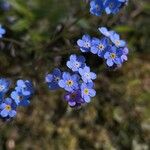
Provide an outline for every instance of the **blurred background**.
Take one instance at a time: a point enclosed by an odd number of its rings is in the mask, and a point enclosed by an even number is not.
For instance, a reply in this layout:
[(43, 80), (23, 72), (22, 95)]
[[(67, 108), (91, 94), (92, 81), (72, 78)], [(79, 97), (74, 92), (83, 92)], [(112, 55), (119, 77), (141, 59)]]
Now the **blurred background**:
[[(117, 15), (111, 16), (104, 15), (100, 17), (90, 16), (89, 9), (89, 5), (88, 0), (7, 0), (0, 0), (0, 22), (7, 32), (3, 39), (0, 40), (0, 76), (13, 79), (13, 85), (20, 78), (32, 80), (36, 90), (34, 97), (31, 101), (31, 105), (27, 108), (20, 108), (16, 118), (10, 122), (4, 122), (0, 121), (0, 150), (150, 150), (150, 66), (149, 62), (150, 58), (149, 52), (150, 44), (150, 5), (149, 0), (130, 0), (128, 6), (122, 9)], [(70, 54), (81, 54), (76, 44), (77, 39), (81, 38), (83, 34), (87, 33), (92, 36), (101, 37), (97, 29), (101, 26), (106, 26), (117, 31), (121, 35), (122, 39), (126, 39), (130, 51), (129, 56), (129, 60), (120, 68), (116, 70), (111, 70), (106, 67), (103, 61), (94, 55), (88, 54), (83, 54), (87, 59), (87, 64), (91, 66), (92, 70), (96, 72), (98, 76), (97, 80), (95, 81), (96, 85), (97, 96), (87, 105), (79, 109), (70, 109), (62, 97), (65, 92), (62, 90), (54, 92), (49, 91), (44, 81), (45, 74), (52, 71), (53, 67), (58, 67), (62, 69), (67, 69), (65, 64)]]

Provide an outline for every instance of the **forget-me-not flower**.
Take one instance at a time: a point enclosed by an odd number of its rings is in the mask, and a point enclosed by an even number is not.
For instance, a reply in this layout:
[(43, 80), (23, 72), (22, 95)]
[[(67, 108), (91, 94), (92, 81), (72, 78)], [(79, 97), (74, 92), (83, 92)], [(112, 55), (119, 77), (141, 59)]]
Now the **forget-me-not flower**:
[(33, 86), (31, 82), (27, 80), (18, 80), (17, 83), (15, 90), (22, 93), (24, 96), (31, 96), (32, 95), (34, 91), (33, 90)]
[(85, 36), (84, 34), (81, 40), (80, 38), (77, 42), (78, 46), (79, 46), (81, 51), (84, 52), (89, 52), (91, 47), (91, 37), (90, 36), (86, 34)]
[(105, 12), (108, 14), (112, 14), (110, 13), (114, 14), (118, 13), (122, 5), (122, 4), (123, 3), (118, 0), (104, 0), (104, 4)]
[(10, 85), (10, 81), (6, 79), (2, 78), (0, 78), (0, 95), (3, 94), (5, 94), (9, 89)]
[(81, 95), (83, 99), (84, 99), (86, 103), (89, 103), (91, 99), (92, 96), (93, 98), (96, 94), (96, 92), (93, 88), (93, 84), (92, 83), (88, 83), (88, 84), (83, 83), (81, 86)]
[(65, 89), (66, 91), (70, 92), (74, 90), (77, 90), (79, 86), (78, 81), (79, 83), (79, 76), (76, 74), (71, 75), (70, 73), (66, 72), (64, 72), (62, 76), (62, 78), (58, 83), (60, 87)]
[(115, 44), (116, 47), (125, 47), (126, 43), (124, 40), (120, 40), (120, 38), (119, 34), (115, 33), (110, 36), (111, 41)]
[(79, 90), (78, 90), (71, 92), (67, 92), (64, 97), (67, 102), (68, 102), (69, 106), (74, 107), (78, 107), (85, 103), (85, 102), (81, 96), (81, 91)]
[(47, 74), (45, 78), (46, 83), (47, 83), (50, 90), (55, 90), (60, 88), (60, 85), (59, 87), (58, 83), (62, 77), (62, 73), (60, 69), (56, 68), (55, 68), (51, 74)]
[(95, 38), (93, 38), (92, 42), (91, 51), (93, 54), (97, 54), (99, 57), (103, 58), (104, 55), (109, 44), (109, 42), (108, 38), (105, 38), (105, 37), (101, 39)]
[(8, 117), (12, 118), (16, 116), (16, 108), (15, 104), (14, 104), (12, 99), (10, 98), (6, 98), (4, 102), (0, 104), (0, 116), (3, 118)]
[(104, 36), (109, 37), (116, 32), (112, 31), (109, 31), (106, 27), (101, 27), (97, 29), (104, 35)]
[(108, 49), (110, 50), (106, 52), (104, 56), (104, 57), (106, 60), (106, 64), (110, 67), (114, 65), (114, 64), (119, 65), (121, 64), (121, 60), (119, 54), (119, 52), (118, 52), (116, 47), (114, 46), (113, 46)]
[(79, 70), (79, 68), (83, 68), (85, 65), (85, 60), (84, 56), (78, 56), (74, 54), (70, 56), (70, 60), (68, 61), (67, 62), (67, 67), (71, 69), (73, 72), (74, 70), (74, 72)]
[(96, 74), (92, 72), (90, 72), (90, 68), (86, 66), (82, 69), (81, 67), (79, 70), (79, 74), (80, 74), (82, 79), (85, 83), (92, 82), (92, 80), (96, 79)]
[(14, 91), (11, 93), (11, 97), (15, 102), (17, 106), (28, 106), (30, 103), (30, 98), (29, 100), (30, 97), (29, 96), (25, 96), (21, 91)]
[(92, 0), (90, 3), (90, 10), (91, 14), (98, 16), (100, 16), (102, 13), (104, 9), (103, 5), (103, 1), (101, 0)]

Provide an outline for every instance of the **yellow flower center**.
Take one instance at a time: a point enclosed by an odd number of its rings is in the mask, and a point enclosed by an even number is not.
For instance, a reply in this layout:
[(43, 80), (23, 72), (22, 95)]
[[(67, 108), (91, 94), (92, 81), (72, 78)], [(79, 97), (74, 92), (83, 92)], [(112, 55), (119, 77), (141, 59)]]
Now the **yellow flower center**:
[(73, 81), (72, 80), (68, 80), (67, 83), (68, 86), (72, 86), (73, 85)]
[(113, 60), (116, 56), (116, 54), (115, 53), (111, 53), (110, 56)]
[(84, 90), (85, 95), (86, 94), (90, 93), (89, 92), (89, 91), (86, 87)]
[(9, 111), (11, 110), (11, 106), (10, 105), (6, 105), (5, 109)]

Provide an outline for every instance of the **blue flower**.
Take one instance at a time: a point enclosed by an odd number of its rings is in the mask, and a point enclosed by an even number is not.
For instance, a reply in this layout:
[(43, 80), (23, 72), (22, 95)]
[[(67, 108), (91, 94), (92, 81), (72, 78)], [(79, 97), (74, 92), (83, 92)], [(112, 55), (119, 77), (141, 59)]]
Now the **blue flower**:
[(115, 44), (116, 47), (123, 47), (127, 44), (126, 43), (124, 40), (120, 40), (120, 36), (116, 33), (112, 34), (110, 37), (111, 41)]
[(33, 93), (34, 92), (33, 87), (31, 82), (27, 80), (18, 80), (17, 83), (17, 85), (15, 89), (16, 91), (20, 92), (25, 96), (31, 96)]
[(100, 16), (102, 13), (104, 9), (103, 6), (103, 1), (101, 0), (92, 0), (90, 3), (90, 10), (91, 14), (98, 16)]
[(68, 92), (66, 93), (64, 97), (65, 99), (68, 103), (70, 107), (78, 107), (85, 103), (85, 102), (81, 96), (81, 91), (80, 90), (76, 90), (78, 91)]
[(104, 3), (105, 12), (108, 14), (112, 14), (110, 13), (114, 14), (118, 13), (120, 9), (122, 6), (122, 2), (118, 0), (105, 0)]
[(103, 58), (107, 48), (109, 44), (109, 40), (106, 38), (99, 39), (97, 38), (93, 38), (92, 42), (91, 51), (93, 54), (98, 54), (99, 57)]
[(0, 38), (1, 38), (4, 36), (2, 35), (6, 33), (6, 30), (3, 28), (2, 27), (0, 24)]
[(74, 90), (77, 90), (78, 88), (79, 76), (77, 74), (71, 75), (69, 74), (71, 73), (65, 72), (64, 72), (62, 76), (62, 78), (58, 83), (60, 87), (65, 89), (66, 91), (71, 92)]
[(2, 95), (6, 93), (9, 89), (10, 85), (10, 81), (6, 79), (2, 78), (0, 80), (0, 95)]
[(92, 72), (90, 72), (90, 68), (86, 66), (82, 69), (81, 67), (79, 70), (79, 74), (81, 75), (82, 79), (85, 83), (92, 82), (92, 80), (96, 79), (96, 74)]
[(82, 39), (79, 39), (77, 42), (78, 46), (79, 46), (81, 51), (84, 52), (89, 52), (91, 47), (91, 37), (88, 35), (83, 35)]
[(104, 36), (109, 37), (116, 32), (112, 31), (107, 31), (109, 30), (105, 27), (101, 27), (97, 29), (104, 35)]
[(116, 51), (118, 51), (118, 56), (119, 54), (122, 64), (123, 62), (128, 60), (128, 57), (127, 56), (129, 51), (127, 47), (123, 47), (125, 48), (120, 48)]
[(0, 116), (3, 118), (8, 117), (12, 118), (16, 116), (16, 106), (14, 104), (12, 99), (8, 98), (6, 98), (4, 102), (1, 104), (0, 105)]
[(85, 58), (82, 56), (76, 56), (75, 54), (70, 56), (70, 60), (66, 62), (68, 63), (67, 64), (68, 68), (70, 68), (73, 72), (74, 70), (74, 72), (79, 70), (79, 68), (83, 68), (85, 65)]
[(17, 106), (28, 106), (30, 103), (30, 99), (29, 101), (30, 96), (26, 96), (21, 92), (23, 91), (14, 91), (11, 93), (11, 97), (15, 102)]
[(104, 56), (105, 59), (107, 60), (106, 63), (109, 67), (113, 66), (114, 64), (119, 65), (122, 63), (119, 55), (119, 52), (118, 52), (116, 47), (114, 46), (113, 46), (108, 49), (110, 50), (106, 52)]
[(81, 86), (81, 96), (85, 101), (85, 102), (89, 103), (91, 99), (92, 96), (93, 98), (96, 94), (96, 92), (93, 88), (93, 84), (92, 83), (88, 83), (88, 84), (83, 83)]
[(62, 72), (59, 70), (61, 69), (55, 68), (52, 73), (53, 74), (50, 74), (46, 75), (45, 80), (48, 85), (49, 89), (51, 90), (55, 90), (60, 88), (60, 85), (59, 87), (58, 83), (62, 77)]

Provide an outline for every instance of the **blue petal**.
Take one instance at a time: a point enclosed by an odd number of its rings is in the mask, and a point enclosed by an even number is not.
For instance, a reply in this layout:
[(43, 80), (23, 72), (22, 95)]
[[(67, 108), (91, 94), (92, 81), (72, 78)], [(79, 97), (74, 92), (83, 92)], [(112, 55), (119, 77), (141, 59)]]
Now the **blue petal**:
[(92, 72), (90, 73), (91, 79), (96, 79), (96, 74)]
[(58, 83), (58, 85), (62, 88), (64, 88), (66, 84), (64, 81), (65, 80), (60, 80)]
[(99, 49), (95, 46), (92, 46), (91, 49), (91, 51), (93, 54), (97, 54), (98, 50)]
[(113, 66), (114, 63), (113, 63), (112, 59), (107, 59), (107, 61), (106, 62), (109, 67)]
[(83, 40), (78, 40), (77, 42), (78, 46), (83, 47), (84, 47), (84, 43)]
[(1, 110), (5, 108), (6, 106), (5, 102), (4, 104), (3, 102), (0, 106), (0, 108)]
[(7, 117), (9, 112), (10, 111), (8, 111), (5, 109), (3, 109), (0, 113), (2, 117)]
[(92, 98), (93, 97), (96, 95), (96, 91), (93, 89), (89, 89), (89, 94)]
[(9, 113), (10, 118), (11, 117), (15, 117), (16, 115), (16, 111), (15, 110), (11, 110)]
[(90, 101), (90, 96), (86, 95), (84, 95), (84, 98), (85, 102), (89, 103)]
[(24, 87), (25, 85), (23, 80), (18, 80), (17, 82), (17, 86)]
[(52, 82), (53, 78), (53, 75), (52, 74), (48, 74), (47, 76), (46, 74), (45, 81), (48, 82)]
[(104, 55), (104, 58), (107, 59), (110, 57), (110, 53), (108, 52), (107, 51)]

